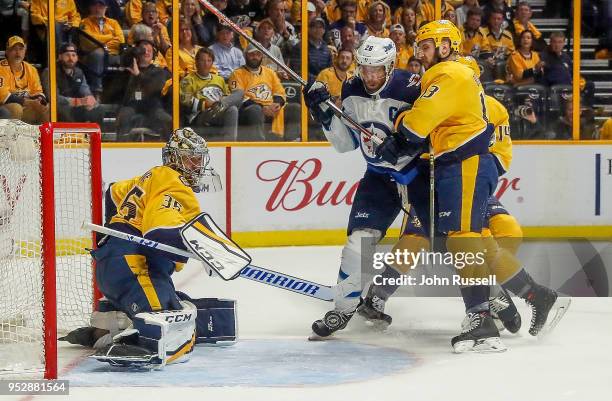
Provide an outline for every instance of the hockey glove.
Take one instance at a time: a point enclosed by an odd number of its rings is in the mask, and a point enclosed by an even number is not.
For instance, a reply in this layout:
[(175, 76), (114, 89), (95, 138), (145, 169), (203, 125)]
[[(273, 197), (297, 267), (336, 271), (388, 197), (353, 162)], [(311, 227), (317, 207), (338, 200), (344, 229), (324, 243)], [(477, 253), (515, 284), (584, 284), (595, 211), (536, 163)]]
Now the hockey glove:
[(409, 156), (415, 157), (422, 149), (422, 145), (413, 143), (411, 143), (403, 133), (395, 132), (384, 139), (383, 143), (378, 146), (376, 150), (376, 155), (388, 163), (395, 165), (400, 157)]
[(333, 116), (333, 112), (325, 102), (332, 97), (331, 96), (325, 84), (319, 81), (316, 81), (305, 86), (303, 90), (305, 104), (309, 109), (314, 119), (325, 126), (329, 126)]

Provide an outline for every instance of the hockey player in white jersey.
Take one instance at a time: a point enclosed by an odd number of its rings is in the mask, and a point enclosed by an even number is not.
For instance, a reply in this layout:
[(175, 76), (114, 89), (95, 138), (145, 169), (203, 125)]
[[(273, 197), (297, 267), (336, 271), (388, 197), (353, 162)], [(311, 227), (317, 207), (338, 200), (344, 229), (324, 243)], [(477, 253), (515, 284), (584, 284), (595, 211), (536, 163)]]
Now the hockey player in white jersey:
[[(349, 219), (347, 231), (348, 238), (342, 252), (334, 310), (327, 313), (324, 318), (314, 322), (312, 326), (314, 334), (310, 339), (321, 339), (345, 327), (361, 301), (361, 262), (382, 238), (401, 210), (402, 201), (397, 187), (409, 183), (416, 174), (413, 164), (414, 156), (400, 156), (396, 164), (390, 164), (376, 155), (373, 141), (344, 122), (324, 103), (331, 96), (322, 82), (314, 82), (304, 88), (305, 102), (314, 118), (322, 124), (325, 136), (340, 154), (360, 148), (367, 165), (367, 169), (356, 192)], [(343, 84), (341, 96), (342, 110), (381, 140), (392, 134), (394, 119), (398, 112), (410, 107), (420, 94), (420, 76), (406, 71), (394, 69), (396, 49), (392, 39), (369, 36), (356, 51), (357, 74)], [(421, 145), (406, 152), (415, 155), (421, 153)]]

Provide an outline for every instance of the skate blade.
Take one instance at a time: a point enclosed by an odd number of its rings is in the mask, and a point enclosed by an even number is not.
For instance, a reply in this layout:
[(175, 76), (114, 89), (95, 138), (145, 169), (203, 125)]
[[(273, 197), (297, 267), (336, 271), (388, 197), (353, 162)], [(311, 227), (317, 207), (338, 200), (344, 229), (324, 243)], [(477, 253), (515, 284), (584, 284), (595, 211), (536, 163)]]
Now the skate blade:
[(537, 338), (540, 339), (550, 333), (557, 325), (567, 311), (571, 303), (571, 298), (558, 298), (555, 302), (552, 307), (547, 320), (545, 324), (538, 334), (537, 333)]
[(336, 340), (337, 338), (332, 335), (327, 336), (323, 337), (313, 332), (308, 336), (308, 341), (327, 341)]
[(504, 352), (508, 349), (503, 343), (499, 337), (489, 337), (491, 338), (486, 338), (475, 341), (473, 340), (461, 341), (456, 343), (453, 348), (455, 353), (466, 353), (470, 352), (483, 353), (495, 353)]

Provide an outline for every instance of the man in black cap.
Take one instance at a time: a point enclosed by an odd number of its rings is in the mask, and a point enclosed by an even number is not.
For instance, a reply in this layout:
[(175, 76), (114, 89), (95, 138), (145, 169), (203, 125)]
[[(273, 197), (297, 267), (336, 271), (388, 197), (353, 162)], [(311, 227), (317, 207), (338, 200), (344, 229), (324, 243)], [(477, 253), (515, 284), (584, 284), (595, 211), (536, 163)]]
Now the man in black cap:
[[(58, 56), (58, 64), (56, 81), (57, 87), (57, 108), (58, 118), (60, 121), (77, 122), (95, 122), (101, 125), (104, 115), (103, 110), (97, 102), (90, 89), (83, 72), (77, 65), (78, 61), (77, 47), (71, 43), (65, 43), (60, 46)], [(49, 94), (50, 90), (48, 69), (46, 69), (42, 77), (42, 84), (47, 98), (50, 98)]]

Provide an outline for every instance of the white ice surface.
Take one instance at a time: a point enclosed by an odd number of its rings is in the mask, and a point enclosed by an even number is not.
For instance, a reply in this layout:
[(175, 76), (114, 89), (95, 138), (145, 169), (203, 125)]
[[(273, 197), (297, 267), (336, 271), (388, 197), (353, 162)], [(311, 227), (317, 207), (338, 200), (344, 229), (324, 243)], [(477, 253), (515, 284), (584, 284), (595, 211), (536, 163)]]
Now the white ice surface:
[[(503, 334), (503, 339), (509, 349), (506, 353), (457, 355), (451, 353), (450, 338), (458, 332), (463, 315), (463, 304), (458, 298), (400, 298), (389, 301), (387, 310), (393, 317), (393, 325), (383, 334), (366, 329), (361, 321), (355, 320), (337, 338), (360, 343), (396, 348), (416, 359), (416, 363), (395, 373), (376, 378), (341, 384), (311, 385), (295, 387), (181, 387), (180, 380), (171, 386), (159, 387), (145, 375), (136, 387), (115, 387), (110, 383), (103, 387), (71, 387), (69, 399), (110, 401), (129, 400), (204, 401), (297, 400), (317, 401), (338, 400), (402, 400), (479, 401), (483, 400), (542, 401), (591, 401), (612, 399), (612, 298), (575, 298), (569, 311), (554, 332), (543, 340), (537, 340), (525, 332), (531, 315), (520, 299), (516, 301), (525, 323), (519, 335)], [(303, 349), (312, 321), (322, 316), (331, 304), (243, 279), (227, 282), (206, 277), (195, 264), (189, 264), (185, 270), (175, 276), (177, 287), (194, 297), (208, 296), (234, 298), (238, 300), (240, 333), (243, 339), (282, 339), (285, 345), (300, 342), (299, 349)], [(250, 250), (254, 263), (330, 285), (336, 278), (340, 247), (259, 248)], [(60, 376), (69, 374), (82, 360), (83, 353), (79, 348), (61, 346)], [(351, 369), (344, 362), (343, 353), (338, 353), (336, 361), (339, 369)], [(66, 397), (36, 396), (35, 400), (59, 400)], [(249, 358), (250, 369), (257, 372), (258, 364)], [(272, 354), (262, 358), (268, 363), (275, 358)], [(198, 348), (193, 352), (202, 353), (207, 349)], [(216, 357), (222, 358), (222, 353), (217, 351)], [(333, 341), (327, 348), (334, 350)]]

